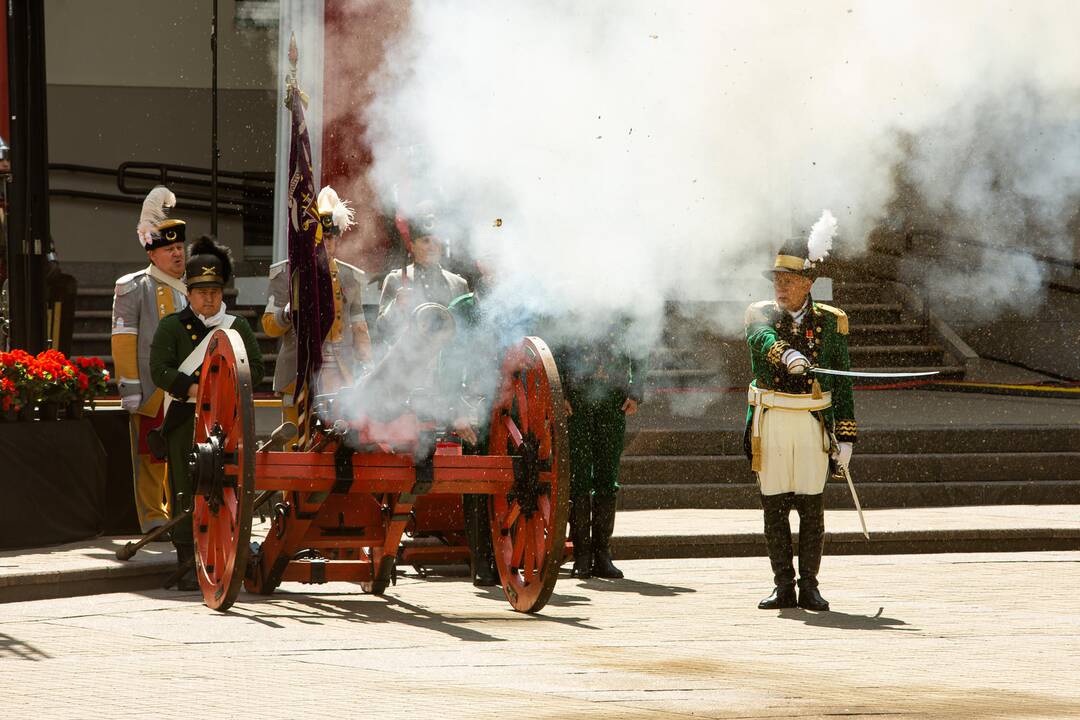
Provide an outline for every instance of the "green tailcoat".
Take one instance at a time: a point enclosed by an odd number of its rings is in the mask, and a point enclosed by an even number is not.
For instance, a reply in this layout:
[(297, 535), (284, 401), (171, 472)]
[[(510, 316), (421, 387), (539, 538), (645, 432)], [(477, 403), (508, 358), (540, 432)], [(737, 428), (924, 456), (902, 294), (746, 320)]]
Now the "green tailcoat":
[[(191, 375), (181, 372), (178, 368), (213, 328), (206, 327), (189, 307), (162, 319), (154, 335), (150, 356), (150, 369), (154, 383), (172, 396), (174, 401), (170, 406), (162, 425), (162, 431), (168, 443), (168, 470), (172, 492), (174, 513), (182, 510), (177, 503), (176, 493), (184, 493), (186, 505), (190, 505), (193, 491), (188, 474), (187, 458), (193, 440), (195, 404), (186, 402), (190, 386), (199, 382), (198, 369)], [(237, 316), (229, 329), (237, 331), (243, 340), (248, 357), (252, 386), (256, 385), (262, 380), (264, 369), (262, 357), (255, 334), (245, 319)], [(174, 543), (192, 543), (191, 525), (189, 520), (173, 529)]]
[[(841, 309), (815, 302), (811, 299), (807, 316), (796, 326), (789, 313), (780, 308), (774, 300), (755, 303), (748, 308), (745, 321), (745, 333), (751, 356), (752, 370), (756, 387), (794, 394), (811, 394), (816, 380), (822, 392), (832, 392), (832, 406), (820, 414), (839, 442), (856, 442), (857, 435), (851, 377), (815, 374), (790, 375), (781, 359), (787, 349), (794, 349), (804, 354), (814, 366), (838, 370), (849, 370), (851, 365), (848, 350), (848, 317)], [(753, 408), (747, 407), (747, 428), (751, 420)]]

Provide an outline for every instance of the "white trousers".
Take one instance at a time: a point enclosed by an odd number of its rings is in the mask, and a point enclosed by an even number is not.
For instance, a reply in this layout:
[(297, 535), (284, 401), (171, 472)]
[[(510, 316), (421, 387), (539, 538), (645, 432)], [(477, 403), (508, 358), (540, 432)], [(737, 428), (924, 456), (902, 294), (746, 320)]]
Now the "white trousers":
[(761, 471), (757, 474), (762, 495), (773, 495), (792, 493), (809, 495), (822, 493), (828, 476), (828, 453), (829, 441), (821, 423), (809, 412), (787, 410), (774, 408), (766, 411), (761, 421)]

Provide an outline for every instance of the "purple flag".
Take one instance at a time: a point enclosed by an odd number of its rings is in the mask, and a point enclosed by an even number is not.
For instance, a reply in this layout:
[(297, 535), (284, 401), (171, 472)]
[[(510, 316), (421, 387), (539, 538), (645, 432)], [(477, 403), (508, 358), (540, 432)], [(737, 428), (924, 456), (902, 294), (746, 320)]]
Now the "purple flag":
[(290, 149), (290, 176), (288, 188), (288, 253), (291, 294), (291, 314), (297, 349), (297, 371), (294, 395), (301, 417), (301, 439), (309, 437), (310, 419), (306, 411), (312, 403), (300, 401), (305, 391), (310, 392), (311, 382), (322, 363), (322, 345), (333, 324), (335, 312), (332, 283), (326, 251), (322, 241), (316, 200), (310, 144), (301, 93), (294, 83), (287, 86), (288, 106), (291, 110), (292, 126)]

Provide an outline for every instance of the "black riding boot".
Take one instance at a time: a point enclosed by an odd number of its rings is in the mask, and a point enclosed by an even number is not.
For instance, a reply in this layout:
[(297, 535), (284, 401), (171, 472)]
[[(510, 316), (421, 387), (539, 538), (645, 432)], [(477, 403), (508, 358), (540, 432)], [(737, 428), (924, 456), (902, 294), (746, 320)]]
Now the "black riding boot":
[(819, 594), (817, 576), (823, 554), (824, 532), (824, 511), (823, 494), (796, 496), (796, 505), (800, 518), (799, 547), (799, 589), (798, 606), (809, 610), (822, 611), (829, 611), (829, 603)]
[(610, 496), (595, 497), (593, 503), (592, 533), (593, 547), (593, 557), (592, 576), (610, 579), (622, 579), (624, 575), (612, 562), (610, 551), (610, 540), (614, 530), (617, 498), (614, 494)]
[(791, 497), (787, 495), (761, 495), (764, 519), (764, 531), (770, 562), (774, 576), (774, 590), (768, 597), (759, 602), (759, 609), (771, 609), (794, 608), (797, 603), (795, 589), (795, 576), (791, 533), (789, 519)]
[(570, 520), (570, 532), (573, 545), (574, 564), (571, 573), (572, 577), (587, 578), (591, 576), (593, 559), (590, 531), (592, 512), (592, 497), (588, 493), (571, 497)]
[(485, 495), (465, 494), (463, 498), (463, 508), (465, 519), (465, 528), (470, 556), (470, 566), (472, 581), (475, 587), (486, 587), (500, 585), (500, 580), (495, 566), (487, 504), (489, 498)]
[(176, 550), (177, 562), (177, 571), (179, 575), (176, 582), (176, 589), (179, 591), (198, 591), (200, 587), (195, 572), (195, 559), (194, 544), (181, 543), (174, 544)]

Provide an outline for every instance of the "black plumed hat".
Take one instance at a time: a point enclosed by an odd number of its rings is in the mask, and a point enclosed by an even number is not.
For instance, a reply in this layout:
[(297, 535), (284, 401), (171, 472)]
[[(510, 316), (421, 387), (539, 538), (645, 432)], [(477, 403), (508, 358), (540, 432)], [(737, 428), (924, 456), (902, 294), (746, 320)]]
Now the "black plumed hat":
[(201, 236), (191, 246), (189, 250), (189, 258), (186, 264), (186, 284), (189, 290), (198, 287), (224, 287), (232, 277), (232, 272), (230, 252), (228, 248), (217, 243), (210, 236)]

